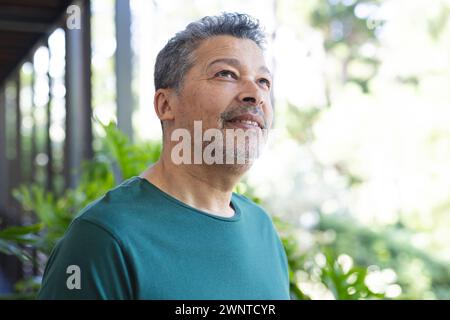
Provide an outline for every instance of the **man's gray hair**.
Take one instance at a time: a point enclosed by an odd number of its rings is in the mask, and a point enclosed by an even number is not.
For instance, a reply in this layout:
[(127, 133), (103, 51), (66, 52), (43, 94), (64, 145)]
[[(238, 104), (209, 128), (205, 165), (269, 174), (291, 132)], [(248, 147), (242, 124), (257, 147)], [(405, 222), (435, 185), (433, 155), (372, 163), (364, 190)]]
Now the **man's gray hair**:
[(201, 41), (215, 36), (224, 35), (230, 35), (239, 38), (253, 40), (263, 51), (266, 40), (264, 32), (261, 28), (258, 20), (247, 14), (233, 13), (223, 13), (218, 16), (207, 16), (197, 21), (190, 23), (185, 30), (179, 32), (172, 38), (168, 42), (165, 46), (159, 53), (156, 60), (154, 73), (155, 91), (161, 88), (175, 88), (178, 92), (181, 88), (185, 73), (191, 68), (194, 63), (193, 51), (198, 47)]

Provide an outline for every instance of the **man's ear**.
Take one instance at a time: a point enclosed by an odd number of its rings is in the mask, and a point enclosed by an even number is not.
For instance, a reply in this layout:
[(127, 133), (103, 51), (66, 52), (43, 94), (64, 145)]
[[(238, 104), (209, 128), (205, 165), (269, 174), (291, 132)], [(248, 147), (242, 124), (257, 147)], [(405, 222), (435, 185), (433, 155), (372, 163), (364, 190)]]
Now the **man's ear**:
[(155, 111), (158, 117), (161, 121), (174, 120), (174, 96), (170, 89), (159, 89), (155, 92), (154, 99), (154, 105)]

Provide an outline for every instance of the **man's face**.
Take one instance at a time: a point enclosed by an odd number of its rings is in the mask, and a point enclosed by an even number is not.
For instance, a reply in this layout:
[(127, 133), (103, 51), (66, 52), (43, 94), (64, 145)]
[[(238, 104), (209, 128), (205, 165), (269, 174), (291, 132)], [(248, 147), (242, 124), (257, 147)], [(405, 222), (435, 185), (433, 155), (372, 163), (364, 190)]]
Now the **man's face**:
[(267, 68), (262, 51), (252, 40), (236, 38), (231, 36), (217, 36), (203, 41), (194, 53), (194, 64), (185, 75), (182, 86), (173, 108), (174, 116), (173, 129), (180, 128), (185, 128), (192, 132), (194, 121), (202, 121), (202, 127), (203, 131), (210, 128), (214, 128), (222, 130), (229, 129), (257, 130), (270, 128), (273, 120), (273, 111), (270, 98), (270, 93), (272, 82), (271, 74)]

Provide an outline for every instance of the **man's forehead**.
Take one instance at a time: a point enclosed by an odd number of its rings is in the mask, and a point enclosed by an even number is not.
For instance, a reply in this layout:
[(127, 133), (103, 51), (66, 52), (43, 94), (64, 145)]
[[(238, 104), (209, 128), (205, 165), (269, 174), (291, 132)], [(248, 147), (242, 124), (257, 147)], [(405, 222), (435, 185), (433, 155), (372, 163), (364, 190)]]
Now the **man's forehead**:
[(217, 62), (221, 62), (233, 65), (247, 65), (251, 64), (256, 66), (258, 69), (262, 67), (268, 70), (263, 52), (254, 41), (247, 39), (243, 39), (230, 36), (217, 36), (203, 41), (197, 49), (196, 52), (196, 60), (202, 64), (203, 70), (213, 63)]

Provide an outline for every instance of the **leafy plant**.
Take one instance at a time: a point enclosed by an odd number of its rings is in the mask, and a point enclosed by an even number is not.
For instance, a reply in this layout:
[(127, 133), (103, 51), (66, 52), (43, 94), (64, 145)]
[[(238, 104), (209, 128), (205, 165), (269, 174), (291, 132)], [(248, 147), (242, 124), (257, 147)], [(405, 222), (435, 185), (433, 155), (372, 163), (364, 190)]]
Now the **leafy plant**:
[[(92, 161), (83, 163), (81, 170), (80, 182), (76, 188), (66, 190), (59, 196), (45, 190), (45, 188), (38, 184), (24, 185), (13, 191), (13, 195), (21, 204), (25, 213), (31, 215), (38, 223), (27, 226), (14, 226), (0, 231), (0, 252), (10, 255), (14, 255), (24, 263), (39, 264), (41, 273), (43, 268), (43, 262), (34, 260), (30, 253), (32, 248), (47, 257), (56, 243), (64, 234), (73, 218), (88, 204), (104, 194), (122, 180), (130, 177), (145, 169), (150, 164), (158, 159), (161, 148), (159, 142), (153, 142), (137, 145), (130, 144), (126, 136), (118, 130), (114, 124), (102, 125), (105, 135), (101, 150)], [(40, 278), (31, 278), (20, 281), (16, 284), (15, 288), (18, 293), (35, 292), (39, 289)], [(27, 298), (30, 296), (18, 295)]]
[[(328, 292), (327, 297), (339, 300), (374, 299), (382, 299), (386, 298), (385, 294), (372, 291), (366, 282), (368, 274), (368, 267), (361, 265), (357, 265), (353, 263), (353, 258), (345, 254), (341, 254), (329, 243), (325, 243), (317, 236), (316, 243), (311, 249), (306, 252), (300, 251), (299, 241), (296, 233), (299, 231), (290, 224), (275, 216), (273, 220), (280, 234), (281, 239), (287, 255), (289, 268), (291, 295), (293, 299), (309, 300), (318, 298), (310, 294), (310, 288), (320, 286), (322, 290)], [(342, 260), (347, 260), (346, 265)]]
[(10, 255), (14, 255), (20, 259), (23, 262), (31, 261), (31, 257), (28, 252), (24, 251), (19, 245), (37, 245), (41, 239), (35, 234), (43, 228), (43, 223), (39, 223), (34, 225), (24, 226), (14, 226), (0, 231), (0, 252)]

